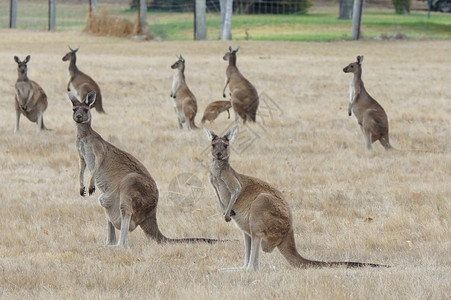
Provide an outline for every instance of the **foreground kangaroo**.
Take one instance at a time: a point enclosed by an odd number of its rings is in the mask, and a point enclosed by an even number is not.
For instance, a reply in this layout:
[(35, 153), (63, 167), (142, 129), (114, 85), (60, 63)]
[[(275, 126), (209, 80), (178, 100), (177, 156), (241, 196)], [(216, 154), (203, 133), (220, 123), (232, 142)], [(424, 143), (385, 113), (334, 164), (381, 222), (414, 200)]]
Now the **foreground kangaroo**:
[(331, 262), (313, 261), (303, 258), (297, 251), (294, 238), (292, 215), (288, 204), (285, 200), (282, 193), (265, 182), (259, 179), (237, 173), (229, 163), (230, 149), (229, 144), (233, 139), (237, 130), (237, 126), (230, 130), (222, 137), (217, 136), (214, 132), (204, 127), (211, 144), (212, 163), (209, 179), (217, 195), (226, 222), (232, 220), (244, 233), (245, 255), (245, 263), (242, 268), (226, 269), (227, 270), (259, 270), (259, 256), (260, 244), (264, 252), (270, 252), (277, 247), (282, 254), (293, 267), (324, 266), (334, 266), (361, 267), (366, 266), (377, 267), (383, 265), (355, 262)]
[(22, 62), (17, 56), (14, 56), (14, 60), (18, 65), (18, 78), (15, 85), (15, 102), (16, 120), (14, 132), (19, 132), (19, 124), (21, 113), (32, 122), (37, 122), (37, 130), (38, 134), (42, 129), (47, 129), (44, 124), (43, 115), (44, 111), (47, 109), (48, 103), (46, 94), (39, 84), (29, 79), (27, 75), (27, 64), (31, 58), (29, 54)]
[(102, 103), (102, 97), (100, 89), (98, 85), (91, 77), (79, 70), (76, 64), (76, 54), (79, 48), (75, 49), (75, 50), (69, 47), (70, 52), (69, 52), (61, 59), (64, 61), (70, 61), (69, 66), (69, 71), (70, 77), (69, 81), (67, 85), (67, 92), (71, 91), (70, 87), (71, 83), (78, 95), (81, 99), (85, 99), (88, 94), (93, 90), (96, 94), (96, 100), (94, 106), (97, 112), (101, 113), (105, 113)]
[(349, 117), (353, 112), (364, 135), (367, 149), (372, 150), (372, 143), (379, 140), (383, 147), (387, 150), (392, 148), (389, 142), (389, 127), (386, 113), (380, 104), (369, 95), (364, 86), (364, 84), (361, 78), (362, 72), (362, 68), (363, 56), (357, 56), (357, 61), (350, 64), (342, 70), (346, 73), (353, 73), (354, 76), (350, 86), (350, 101), (348, 111)]
[(234, 110), (238, 116), (242, 118), (244, 123), (248, 120), (255, 122), (256, 120), (256, 114), (259, 103), (259, 97), (255, 88), (239, 71), (236, 65), (236, 54), (239, 50), (239, 47), (233, 51), (230, 46), (228, 51), (223, 57), (224, 60), (230, 62), (226, 70), (226, 80), (223, 92), (223, 97), (226, 98), (225, 91), (228, 84), (231, 92), (231, 102)]
[(84, 184), (84, 172), (87, 165), (91, 175), (88, 191), (91, 196), (95, 191), (95, 184), (100, 189), (101, 194), (98, 200), (105, 211), (107, 219), (107, 245), (116, 245), (116, 237), (115, 228), (120, 230), (120, 236), (116, 246), (128, 247), (128, 231), (133, 231), (137, 226), (141, 226), (146, 235), (159, 243), (166, 242), (206, 242), (211, 243), (217, 240), (201, 238), (169, 239), (160, 232), (156, 217), (159, 194), (156, 183), (147, 170), (136, 158), (106, 141), (95, 131), (91, 127), (91, 115), (90, 110), (94, 103), (96, 96), (95, 92), (90, 92), (86, 98), (82, 103), (70, 92), (69, 97), (73, 105), (73, 118), (77, 126), (77, 148), (79, 153), (80, 171), (80, 195), (85, 196), (86, 192)]
[(228, 119), (230, 119), (230, 114), (229, 110), (232, 106), (231, 101), (215, 101), (208, 104), (208, 105), (205, 109), (201, 123), (205, 123), (207, 120), (211, 122), (212, 122), (217, 118), (219, 114), (225, 111), (227, 111), (228, 115)]
[(186, 84), (184, 72), (185, 68), (185, 60), (181, 55), (176, 57), (179, 59), (171, 66), (172, 69), (176, 69), (178, 71), (174, 74), (171, 93), (171, 98), (173, 98), (176, 111), (178, 119), (179, 128), (182, 129), (185, 121), (188, 129), (197, 129), (197, 126), (195, 124), (195, 118), (197, 111), (197, 102), (195, 97)]

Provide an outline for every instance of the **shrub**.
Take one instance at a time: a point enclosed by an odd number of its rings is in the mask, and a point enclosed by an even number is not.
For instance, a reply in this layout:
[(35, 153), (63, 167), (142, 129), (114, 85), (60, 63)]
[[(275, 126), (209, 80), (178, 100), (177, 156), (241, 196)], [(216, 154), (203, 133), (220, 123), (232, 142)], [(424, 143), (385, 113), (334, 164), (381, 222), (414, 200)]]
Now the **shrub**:
[(410, 10), (411, 0), (392, 0), (392, 2), (395, 8), (395, 12), (398, 14), (409, 14), (410, 12)]

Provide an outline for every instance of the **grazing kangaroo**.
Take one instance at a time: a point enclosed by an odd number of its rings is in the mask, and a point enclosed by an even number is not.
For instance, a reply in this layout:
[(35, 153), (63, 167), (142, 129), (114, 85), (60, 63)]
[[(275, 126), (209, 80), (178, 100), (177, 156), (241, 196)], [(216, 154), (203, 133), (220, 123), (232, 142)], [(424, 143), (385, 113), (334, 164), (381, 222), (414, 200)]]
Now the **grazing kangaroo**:
[(15, 84), (15, 102), (16, 120), (14, 132), (19, 132), (19, 124), (21, 113), (32, 122), (37, 122), (37, 132), (47, 129), (44, 124), (43, 115), (44, 111), (47, 109), (48, 103), (46, 94), (39, 84), (34, 81), (29, 79), (27, 75), (27, 64), (31, 58), (29, 54), (22, 62), (17, 56), (14, 56), (14, 60), (18, 65), (18, 78)]
[(215, 101), (208, 104), (208, 105), (205, 109), (201, 123), (205, 123), (207, 120), (211, 122), (212, 122), (217, 118), (219, 114), (225, 111), (227, 111), (228, 115), (228, 119), (230, 119), (230, 114), (229, 110), (232, 106), (231, 101)]
[(223, 97), (226, 98), (225, 91), (228, 85), (231, 92), (231, 100), (232, 106), (237, 115), (242, 118), (244, 123), (248, 120), (255, 122), (256, 120), (256, 114), (259, 103), (259, 97), (257, 91), (253, 85), (241, 74), (236, 65), (236, 54), (239, 50), (240, 47), (234, 50), (229, 46), (229, 50), (223, 57), (224, 60), (230, 62), (226, 70), (226, 79), (223, 91)]
[(85, 99), (88, 94), (93, 90), (96, 94), (96, 100), (94, 106), (97, 112), (101, 113), (105, 113), (102, 102), (102, 97), (101, 93), (100, 88), (96, 82), (89, 76), (78, 69), (76, 65), (76, 54), (79, 48), (73, 49), (69, 47), (70, 52), (69, 52), (61, 59), (64, 61), (70, 61), (68, 71), (69, 69), (70, 77), (67, 87), (67, 92), (71, 91), (70, 87), (71, 83), (78, 95), (81, 99)]
[(195, 97), (186, 84), (184, 72), (185, 68), (185, 59), (181, 56), (176, 56), (178, 60), (171, 66), (172, 69), (176, 69), (178, 71), (174, 74), (171, 93), (171, 98), (173, 98), (174, 103), (178, 119), (179, 128), (182, 129), (185, 121), (188, 129), (197, 129), (197, 126), (195, 124), (195, 118), (197, 111), (197, 102)]
[(378, 267), (383, 265), (355, 262), (330, 262), (314, 261), (303, 258), (297, 251), (294, 236), (291, 210), (282, 193), (262, 180), (238, 173), (229, 164), (230, 149), (229, 144), (233, 139), (237, 130), (237, 126), (230, 130), (222, 137), (217, 136), (214, 132), (204, 127), (211, 144), (212, 163), (209, 178), (218, 198), (226, 222), (232, 220), (244, 232), (245, 256), (245, 265), (241, 268), (225, 270), (259, 270), (259, 253), (261, 244), (263, 252), (271, 252), (276, 246), (288, 262), (294, 267), (323, 266), (334, 266), (361, 267), (365, 266)]
[(350, 85), (350, 101), (348, 111), (349, 117), (353, 112), (364, 135), (367, 149), (372, 150), (372, 143), (379, 140), (383, 147), (387, 150), (392, 148), (389, 142), (389, 127), (386, 113), (380, 104), (368, 94), (361, 79), (363, 56), (357, 56), (357, 61), (349, 64), (342, 70), (346, 73), (353, 73), (354, 75)]
[(156, 183), (143, 164), (130, 154), (119, 149), (106, 141), (95, 131), (91, 127), (91, 115), (90, 111), (95, 101), (96, 93), (91, 91), (82, 103), (70, 92), (69, 97), (73, 105), (73, 119), (76, 123), (77, 129), (77, 147), (79, 154), (80, 172), (79, 176), (80, 184), (80, 196), (86, 196), (86, 190), (84, 184), (84, 172), (87, 165), (91, 175), (88, 191), (89, 196), (95, 192), (95, 184), (101, 192), (98, 201), (105, 211), (107, 219), (107, 245), (116, 245), (116, 237), (115, 228), (120, 230), (120, 236), (116, 246), (128, 247), (128, 232), (133, 230), (140, 225), (146, 235), (159, 243), (166, 242), (206, 242), (211, 243), (217, 241), (212, 239), (200, 238), (171, 239), (164, 236), (159, 229), (156, 216), (159, 193)]

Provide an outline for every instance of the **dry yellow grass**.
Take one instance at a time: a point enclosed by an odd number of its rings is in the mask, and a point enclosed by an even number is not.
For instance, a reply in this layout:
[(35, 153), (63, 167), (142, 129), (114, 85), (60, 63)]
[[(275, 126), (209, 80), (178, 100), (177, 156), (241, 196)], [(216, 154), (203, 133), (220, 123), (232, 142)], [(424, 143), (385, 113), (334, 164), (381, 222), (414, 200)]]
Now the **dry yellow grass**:
[[(340, 268), (299, 270), (291, 268), (279, 253), (261, 254), (261, 272), (218, 273), (218, 268), (240, 266), (243, 262), (242, 235), (232, 224), (224, 222), (214, 193), (208, 182), (206, 169), (208, 141), (201, 130), (190, 132), (178, 130), (175, 113), (169, 97), (173, 72), (169, 67), (179, 52), (186, 58), (186, 79), (199, 101), (198, 125), (206, 104), (221, 97), (226, 64), (222, 59), (229, 42), (142, 42), (77, 34), (0, 30), (0, 157), (2, 168), (0, 179), (1, 208), (0, 213), (0, 295), (4, 298), (86, 298), (90, 299), (155, 298), (192, 299), (244, 298), (355, 299), (449, 299), (451, 277), (450, 198), (451, 165), (450, 106), (450, 41), (435, 41), (304, 43), (240, 42), (238, 66), (262, 93), (277, 104), (281, 111), (247, 128), (242, 126), (231, 162), (237, 171), (263, 178), (283, 191), (293, 211), (296, 240), (300, 252), (309, 259), (362, 261), (389, 264), (393, 268), (348, 270)], [(158, 216), (161, 232), (170, 237), (198, 236), (239, 240), (215, 245), (159, 245), (147, 239), (140, 228), (130, 234), (130, 251), (105, 247), (106, 224), (103, 212), (97, 203), (98, 191), (94, 196), (83, 198), (78, 195), (78, 157), (75, 145), (76, 132), (65, 88), (68, 79), (67, 64), (60, 60), (68, 46), (80, 47), (77, 66), (98, 81), (103, 93), (106, 115), (93, 114), (93, 127), (105, 138), (141, 160), (158, 183), (161, 193)], [(389, 118), (392, 145), (400, 151), (387, 152), (377, 143), (372, 153), (366, 152), (363, 138), (355, 119), (347, 116), (349, 75), (341, 70), (358, 55), (364, 55), (363, 79), (369, 92), (384, 106)], [(54, 130), (37, 135), (34, 124), (22, 117), (20, 134), (13, 134), (15, 116), (13, 104), (14, 85), (17, 75), (14, 54), (22, 58), (31, 53), (28, 76), (39, 83), (48, 95), (49, 107), (44, 115), (46, 125)], [(170, 195), (168, 187), (172, 179), (181, 173), (194, 174), (203, 185), (197, 196), (183, 201)], [(220, 132), (232, 124), (223, 113), (210, 128)], [(245, 136), (255, 139), (251, 145), (245, 145)]]

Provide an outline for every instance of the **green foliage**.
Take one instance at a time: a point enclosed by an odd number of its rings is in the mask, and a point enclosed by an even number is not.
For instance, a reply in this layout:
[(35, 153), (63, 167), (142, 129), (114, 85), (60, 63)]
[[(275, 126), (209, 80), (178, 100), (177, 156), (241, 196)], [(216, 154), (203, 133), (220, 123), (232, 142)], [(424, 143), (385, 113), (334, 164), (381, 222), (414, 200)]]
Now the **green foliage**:
[(395, 12), (398, 14), (409, 14), (410, 12), (411, 0), (392, 0), (392, 2), (395, 8)]
[(295, 6), (295, 11), (300, 14), (304, 14), (308, 13), (308, 9), (313, 5), (312, 1), (308, 0), (285, 0), (286, 2), (293, 3)]

